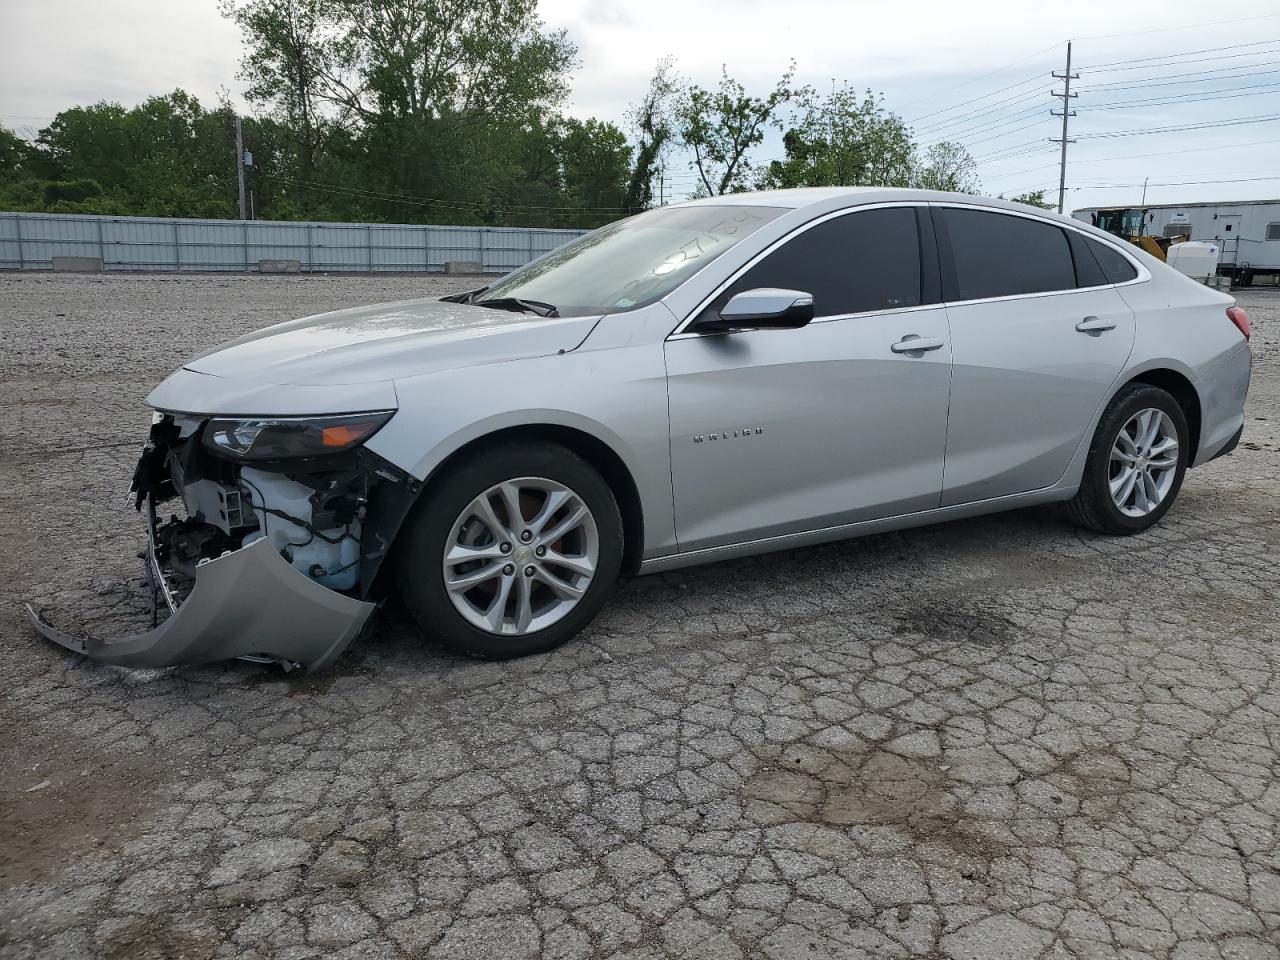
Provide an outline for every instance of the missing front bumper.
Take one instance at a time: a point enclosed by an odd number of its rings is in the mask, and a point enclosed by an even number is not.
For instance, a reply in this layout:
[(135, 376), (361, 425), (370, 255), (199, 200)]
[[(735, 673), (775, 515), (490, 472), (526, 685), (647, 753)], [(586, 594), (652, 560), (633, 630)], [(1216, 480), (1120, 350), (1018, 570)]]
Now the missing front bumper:
[[(242, 657), (267, 658), (313, 671), (331, 664), (360, 632), (376, 605), (333, 592), (298, 572), (265, 539), (198, 565), (193, 590), (181, 604), (175, 604), (160, 577), (160, 588), (167, 602), (177, 607), (165, 622), (140, 635), (105, 640), (74, 637), (59, 631), (28, 605), (34, 627), (45, 638), (92, 659), (128, 667), (161, 667), (182, 664), (201, 664)], [(148, 553), (149, 568), (155, 569), (153, 537)]]

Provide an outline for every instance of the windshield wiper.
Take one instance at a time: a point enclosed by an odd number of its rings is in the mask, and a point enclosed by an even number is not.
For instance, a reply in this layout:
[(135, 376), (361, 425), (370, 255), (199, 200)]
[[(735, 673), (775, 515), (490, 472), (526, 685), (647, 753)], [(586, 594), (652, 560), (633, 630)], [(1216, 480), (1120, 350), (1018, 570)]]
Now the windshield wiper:
[(477, 306), (521, 312), (528, 312), (543, 317), (555, 318), (559, 317), (558, 309), (554, 305), (544, 302), (513, 297), (501, 297), (495, 298), (467, 301)]
[(488, 289), (488, 285), (461, 293), (452, 295), (448, 295), (440, 298), (441, 302), (452, 302), (466, 304), (470, 304), (474, 303), (476, 298), (484, 293)]

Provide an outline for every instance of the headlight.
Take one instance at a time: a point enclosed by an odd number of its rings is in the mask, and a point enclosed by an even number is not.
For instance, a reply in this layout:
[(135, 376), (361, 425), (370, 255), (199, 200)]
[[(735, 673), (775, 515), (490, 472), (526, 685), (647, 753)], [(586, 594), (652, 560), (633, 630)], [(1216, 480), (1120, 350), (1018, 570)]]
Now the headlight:
[(343, 452), (355, 448), (367, 440), (390, 419), (394, 411), (380, 411), (336, 416), (255, 418), (213, 418), (206, 424), (203, 434), (204, 445), (213, 453), (230, 459), (259, 461), (314, 457)]

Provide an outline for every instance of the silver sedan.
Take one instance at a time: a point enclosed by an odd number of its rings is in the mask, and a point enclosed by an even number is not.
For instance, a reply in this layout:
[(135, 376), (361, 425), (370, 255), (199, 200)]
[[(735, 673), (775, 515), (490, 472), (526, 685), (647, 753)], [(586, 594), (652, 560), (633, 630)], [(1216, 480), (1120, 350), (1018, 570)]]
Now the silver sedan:
[[(65, 635), (33, 611), (38, 630), (70, 648), (108, 662), (145, 666), (252, 656), (316, 670), (340, 655), (393, 588), (428, 634), (477, 657), (508, 658), (550, 649), (580, 632), (605, 604), (619, 577), (1061, 500), (1080, 524), (1110, 534), (1138, 534), (1172, 507), (1186, 470), (1233, 450), (1240, 437), (1251, 362), (1248, 319), (1231, 298), (1187, 279), (1134, 247), (1065, 217), (1002, 201), (923, 191), (831, 188), (734, 195), (663, 207), (601, 228), (484, 287), (442, 301), (414, 300), (325, 314), (271, 327), (189, 360), (149, 395), (155, 422), (134, 478), (135, 502), (148, 518), (147, 568), (166, 621), (141, 636), (99, 640)], [(156, 506), (181, 501), (181, 515), (160, 523)]]

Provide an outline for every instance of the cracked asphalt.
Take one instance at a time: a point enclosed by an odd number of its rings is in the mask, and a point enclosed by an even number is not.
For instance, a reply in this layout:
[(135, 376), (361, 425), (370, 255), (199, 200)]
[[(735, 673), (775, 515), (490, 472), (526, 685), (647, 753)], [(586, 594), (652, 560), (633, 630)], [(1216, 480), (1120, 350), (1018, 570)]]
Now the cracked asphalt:
[(554, 653), (507, 664), (465, 662), (422, 640), (395, 607), (328, 672), (303, 678), (248, 664), (136, 672), (92, 664), (34, 637), (19, 601), (47, 608), (68, 628), (110, 634), (146, 627), (138, 519), (123, 507), (124, 489), (149, 418), (141, 397), (188, 354), (260, 325), (324, 309), (455, 289), (467, 281), (420, 278), (0, 275), (4, 351), (0, 352), (0, 580), (0, 958), (213, 958), (957, 958), (1107, 957), (1236, 960), (1280, 957), (1280, 368), (1280, 290), (1238, 293), (1253, 320), (1256, 359), (1244, 441), (1237, 453), (1189, 474), (1178, 503), (1157, 529), (1128, 540), (1077, 531), (1053, 509), (1024, 511), (630, 581), (581, 639)]

